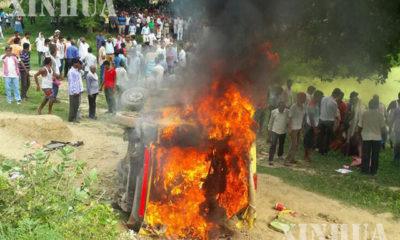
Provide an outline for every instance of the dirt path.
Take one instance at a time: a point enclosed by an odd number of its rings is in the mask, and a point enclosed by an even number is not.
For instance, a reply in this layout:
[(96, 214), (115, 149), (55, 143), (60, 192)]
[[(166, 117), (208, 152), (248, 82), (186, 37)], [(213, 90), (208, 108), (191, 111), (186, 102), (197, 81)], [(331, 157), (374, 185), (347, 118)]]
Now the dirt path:
[(122, 137), (123, 133), (123, 129), (114, 124), (97, 121), (84, 120), (79, 124), (75, 124), (63, 122), (59, 117), (46, 115), (36, 116), (1, 112), (0, 115), (0, 154), (11, 159), (22, 159), (25, 154), (30, 153), (35, 150), (24, 147), (25, 142), (34, 142), (43, 145), (48, 143), (52, 140), (73, 142), (80, 141), (84, 142), (83, 146), (76, 148), (75, 154), (77, 159), (87, 162), (89, 168), (96, 168), (103, 173), (109, 173), (115, 170), (118, 162), (126, 152), (126, 143), (124, 143)]
[[(0, 155), (15, 159), (20, 159), (32, 150), (23, 146), (26, 141), (35, 141), (43, 145), (51, 140), (73, 141), (83, 141), (84, 145), (76, 149), (76, 158), (87, 162), (89, 168), (97, 168), (104, 178), (111, 180), (104, 184), (112, 184), (112, 179), (115, 175), (115, 170), (119, 160), (125, 155), (127, 144), (122, 139), (123, 130), (116, 125), (100, 121), (83, 120), (80, 124), (72, 124), (66, 123), (56, 116), (35, 116), (19, 115), (11, 113), (0, 113)], [(288, 185), (277, 178), (267, 175), (259, 175), (258, 181), (257, 204), (257, 227), (251, 231), (238, 230), (236, 235), (231, 239), (237, 240), (258, 239), (274, 240), (287, 239), (284, 234), (276, 232), (267, 226), (277, 213), (273, 208), (277, 202), (283, 203), (289, 208), (298, 212), (297, 217), (285, 217), (297, 226), (293, 233), (294, 239), (304, 239), (299, 238), (300, 229), (298, 224), (329, 224), (323, 238), (313, 239), (333, 239), (330, 233), (330, 224), (349, 224), (348, 239), (353, 239), (352, 224), (369, 224), (369, 237), (365, 238), (362, 233), (359, 239), (372, 239), (372, 233), (375, 229), (377, 224), (383, 224), (386, 240), (400, 240), (400, 223), (393, 220), (390, 214), (374, 215), (358, 208), (346, 206), (334, 200)], [(307, 239), (311, 239), (312, 227), (308, 225), (306, 232)], [(361, 232), (365, 231), (361, 227)], [(378, 237), (374, 239), (384, 239)]]

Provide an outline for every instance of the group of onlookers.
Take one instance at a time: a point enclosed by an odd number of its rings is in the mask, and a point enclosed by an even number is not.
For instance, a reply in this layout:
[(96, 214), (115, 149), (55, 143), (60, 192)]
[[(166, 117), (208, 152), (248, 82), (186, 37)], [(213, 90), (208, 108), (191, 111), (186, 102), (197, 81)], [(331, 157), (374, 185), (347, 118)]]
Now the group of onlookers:
[(15, 31), (14, 35), (7, 41), (6, 53), (2, 58), (4, 66), (4, 76), (8, 103), (12, 104), (12, 90), (17, 104), (29, 98), (27, 95), (30, 84), (30, 53), (34, 44), (38, 55), (39, 71), (34, 75), (37, 91), (43, 91), (44, 97), (37, 111), (41, 115), (43, 108), (48, 104), (48, 114), (52, 113), (53, 104), (59, 102), (58, 98), (59, 88), (65, 77), (68, 81), (68, 91), (70, 106), (69, 122), (78, 122), (80, 118), (79, 106), (81, 102), (81, 96), (85, 89), (82, 81), (86, 79), (86, 91), (88, 95), (89, 109), (89, 117), (96, 119), (96, 98), (100, 91), (104, 88), (109, 113), (115, 113), (117, 109), (118, 98), (124, 90), (134, 87), (142, 87), (153, 90), (164, 86), (163, 80), (164, 76), (174, 74), (176, 68), (184, 68), (187, 63), (187, 55), (186, 50), (190, 48), (190, 44), (178, 43), (177, 39), (163, 34), (160, 39), (156, 38), (148, 41), (143, 36), (143, 41), (136, 40), (135, 34), (125, 35), (124, 31), (118, 34), (110, 34), (106, 37), (102, 31), (96, 37), (96, 43), (91, 47), (84, 36), (76, 40), (70, 37), (64, 38), (60, 30), (56, 30), (53, 35), (47, 38), (43, 32), (38, 33), (38, 37), (31, 44), (31, 34), (26, 32), (22, 39), (20, 31)]
[(304, 148), (304, 161), (313, 162), (311, 154), (314, 150), (324, 156), (331, 150), (341, 150), (344, 155), (353, 156), (356, 165), (360, 166), (363, 173), (375, 175), (378, 169), (380, 149), (385, 148), (387, 141), (394, 145), (394, 160), (400, 163), (400, 92), (399, 100), (393, 101), (386, 110), (385, 105), (379, 100), (379, 96), (374, 95), (365, 108), (355, 91), (351, 92), (349, 102), (344, 101), (344, 94), (338, 87), (328, 96), (324, 96), (324, 93), (311, 86), (304, 92), (297, 93), (297, 98), (294, 102), (292, 88), (293, 81), (288, 80), (285, 90), (280, 86), (272, 88), (269, 93), (269, 103), (268, 140), (270, 144), (269, 155), (269, 164), (274, 166), (274, 157), (278, 146), (278, 158), (283, 159), (285, 139), (288, 132), (291, 142), (283, 165), (289, 166), (297, 163), (296, 158), (299, 144), (302, 136)]

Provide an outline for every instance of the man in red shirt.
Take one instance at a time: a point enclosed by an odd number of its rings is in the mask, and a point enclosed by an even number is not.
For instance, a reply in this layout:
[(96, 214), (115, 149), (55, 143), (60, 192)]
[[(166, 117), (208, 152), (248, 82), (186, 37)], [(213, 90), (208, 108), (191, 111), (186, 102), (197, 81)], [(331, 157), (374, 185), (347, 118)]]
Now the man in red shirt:
[(105, 61), (104, 63), (105, 71), (104, 76), (104, 80), (101, 86), (100, 90), (101, 92), (104, 86), (105, 90), (105, 94), (106, 100), (108, 107), (108, 113), (114, 114), (116, 111), (115, 89), (116, 79), (116, 73), (115, 69), (111, 66), (109, 61)]
[(346, 103), (346, 102), (343, 101), (344, 95), (343, 91), (342, 93), (341, 91), (340, 94), (337, 100), (338, 107), (340, 115), (340, 122), (342, 125), (345, 121), (347, 116), (348, 107)]

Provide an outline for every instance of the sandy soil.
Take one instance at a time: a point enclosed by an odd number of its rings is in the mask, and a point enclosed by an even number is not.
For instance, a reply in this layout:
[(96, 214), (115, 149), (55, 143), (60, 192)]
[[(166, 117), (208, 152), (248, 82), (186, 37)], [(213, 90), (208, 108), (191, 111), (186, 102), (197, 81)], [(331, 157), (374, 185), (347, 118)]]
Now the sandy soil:
[(43, 115), (39, 116), (23, 115), (19, 115), (12, 113), (3, 113), (0, 113), (0, 154), (11, 159), (21, 159), (25, 154), (32, 153), (33, 149), (24, 147), (24, 143), (34, 141), (42, 145), (49, 143), (51, 140), (77, 142), (78, 141), (83, 141), (84, 145), (76, 149), (75, 156), (79, 160), (87, 162), (89, 168), (97, 168), (100, 172), (107, 173), (113, 172), (116, 168), (118, 161), (122, 158), (126, 151), (126, 143), (124, 143), (122, 137), (123, 133), (123, 129), (113, 124), (84, 120), (79, 124), (74, 124), (63, 122), (62, 119), (56, 116)]
[[(268, 227), (269, 222), (276, 216), (277, 212), (273, 208), (277, 202), (284, 203), (288, 208), (298, 212), (297, 217), (286, 216), (285, 218), (297, 225), (293, 233), (294, 239), (299, 239), (299, 224), (328, 224), (327, 229), (320, 238), (313, 239), (332, 239), (330, 224), (349, 224), (348, 239), (353, 239), (352, 224), (369, 224), (369, 236), (365, 238), (362, 233), (359, 239), (373, 239), (372, 234), (378, 224), (383, 224), (386, 240), (400, 240), (400, 223), (393, 220), (390, 214), (374, 215), (366, 211), (354, 207), (350, 207), (338, 202), (286, 184), (277, 178), (267, 175), (259, 175), (258, 180), (257, 205), (257, 227), (250, 231), (246, 229), (237, 230), (235, 235), (230, 239), (238, 240), (257, 239), (288, 239), (283, 234), (273, 230)], [(43, 145), (51, 140), (74, 141), (84, 141), (84, 145), (77, 148), (76, 153), (77, 158), (88, 163), (89, 168), (97, 168), (104, 178), (113, 178), (118, 161), (125, 155), (127, 144), (122, 141), (123, 130), (116, 125), (99, 121), (84, 120), (79, 124), (72, 124), (66, 123), (56, 116), (30, 116), (7, 113), (0, 113), (0, 154), (9, 158), (20, 159), (26, 154), (34, 151), (23, 146), (26, 141), (35, 141)], [(312, 229), (310, 225), (306, 229), (306, 239), (312, 239)], [(112, 184), (112, 180), (105, 183)], [(378, 237), (374, 239), (384, 239)]]

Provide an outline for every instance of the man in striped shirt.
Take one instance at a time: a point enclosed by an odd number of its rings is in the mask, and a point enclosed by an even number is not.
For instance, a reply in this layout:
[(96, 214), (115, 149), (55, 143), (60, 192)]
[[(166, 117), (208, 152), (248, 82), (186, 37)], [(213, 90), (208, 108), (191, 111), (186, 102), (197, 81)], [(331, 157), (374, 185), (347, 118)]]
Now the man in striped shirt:
[(70, 102), (69, 107), (69, 119), (68, 117), (69, 122), (74, 122), (79, 123), (78, 119), (77, 119), (80, 102), (81, 93), (85, 90), (83, 88), (82, 77), (80, 71), (81, 63), (78, 59), (74, 59), (72, 63), (72, 67), (69, 71), (67, 76), (68, 78), (69, 101)]
[(23, 49), (20, 55), (19, 69), (20, 73), (21, 87), (21, 97), (24, 101), (28, 99), (27, 93), (30, 86), (30, 73), (29, 75), (30, 67), (30, 44), (26, 43), (23, 44)]

